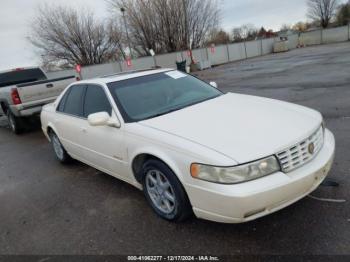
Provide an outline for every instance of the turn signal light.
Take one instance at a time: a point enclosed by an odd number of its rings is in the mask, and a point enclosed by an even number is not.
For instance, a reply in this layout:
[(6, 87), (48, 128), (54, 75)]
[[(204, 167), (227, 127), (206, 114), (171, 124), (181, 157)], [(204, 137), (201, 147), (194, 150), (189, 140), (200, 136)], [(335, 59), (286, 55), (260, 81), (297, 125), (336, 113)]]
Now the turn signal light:
[(197, 178), (200, 170), (200, 168), (198, 164), (191, 164), (190, 170), (191, 174), (192, 177)]

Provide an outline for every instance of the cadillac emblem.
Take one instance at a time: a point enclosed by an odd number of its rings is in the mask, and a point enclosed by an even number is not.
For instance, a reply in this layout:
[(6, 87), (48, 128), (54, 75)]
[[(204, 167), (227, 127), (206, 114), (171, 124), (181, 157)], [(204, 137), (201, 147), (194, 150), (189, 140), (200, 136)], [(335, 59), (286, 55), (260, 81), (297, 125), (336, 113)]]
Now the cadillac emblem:
[(314, 143), (310, 143), (308, 146), (308, 152), (312, 155), (313, 154), (315, 150), (315, 146)]

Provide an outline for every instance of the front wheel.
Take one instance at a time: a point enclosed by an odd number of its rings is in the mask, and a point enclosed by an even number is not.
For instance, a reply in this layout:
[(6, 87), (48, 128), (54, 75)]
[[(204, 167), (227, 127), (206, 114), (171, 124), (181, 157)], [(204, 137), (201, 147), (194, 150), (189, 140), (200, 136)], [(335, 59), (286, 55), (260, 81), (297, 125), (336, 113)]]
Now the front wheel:
[(13, 113), (9, 110), (8, 109), (7, 115), (8, 121), (10, 128), (13, 133), (18, 134), (22, 133), (23, 129), (22, 124), (23, 126), (21, 119), (13, 115)]
[(192, 213), (192, 209), (186, 193), (176, 176), (169, 167), (160, 161), (156, 160), (148, 160), (143, 167), (143, 188), (146, 199), (156, 213), (164, 219), (171, 221), (177, 221), (177, 222), (186, 220)]

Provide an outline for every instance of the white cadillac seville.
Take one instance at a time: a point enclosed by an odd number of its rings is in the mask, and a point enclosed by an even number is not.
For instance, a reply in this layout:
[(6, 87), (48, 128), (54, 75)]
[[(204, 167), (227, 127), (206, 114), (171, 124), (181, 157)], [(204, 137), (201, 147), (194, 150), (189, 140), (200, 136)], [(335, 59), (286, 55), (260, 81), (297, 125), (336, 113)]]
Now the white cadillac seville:
[(76, 159), (142, 189), (149, 204), (158, 215), (167, 220), (178, 221), (186, 219), (193, 213), (199, 218), (228, 223), (238, 223), (252, 220), (274, 212), (295, 202), (316, 189), (325, 178), (332, 165), (335, 148), (335, 139), (331, 132), (325, 128), (321, 114), (311, 109), (280, 101), (252, 96), (220, 92), (214, 83), (208, 84), (192, 76), (170, 69), (161, 69), (125, 73), (78, 82), (68, 86), (55, 102), (44, 107), (41, 116), (43, 131), (52, 144), (56, 157), (63, 163)]

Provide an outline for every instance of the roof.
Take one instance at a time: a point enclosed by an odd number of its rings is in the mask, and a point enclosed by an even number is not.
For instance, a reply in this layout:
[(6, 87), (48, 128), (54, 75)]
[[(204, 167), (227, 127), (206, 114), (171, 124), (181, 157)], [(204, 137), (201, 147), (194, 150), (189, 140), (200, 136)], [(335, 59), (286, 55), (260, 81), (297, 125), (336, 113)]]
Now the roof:
[(111, 75), (104, 76), (96, 78), (85, 80), (80, 81), (79, 83), (92, 83), (101, 84), (101, 83), (105, 84), (113, 82), (116, 82), (124, 80), (143, 76), (155, 74), (174, 70), (176, 69), (165, 68), (167, 69), (162, 68), (164, 69), (158, 69), (146, 70), (123, 72)]

